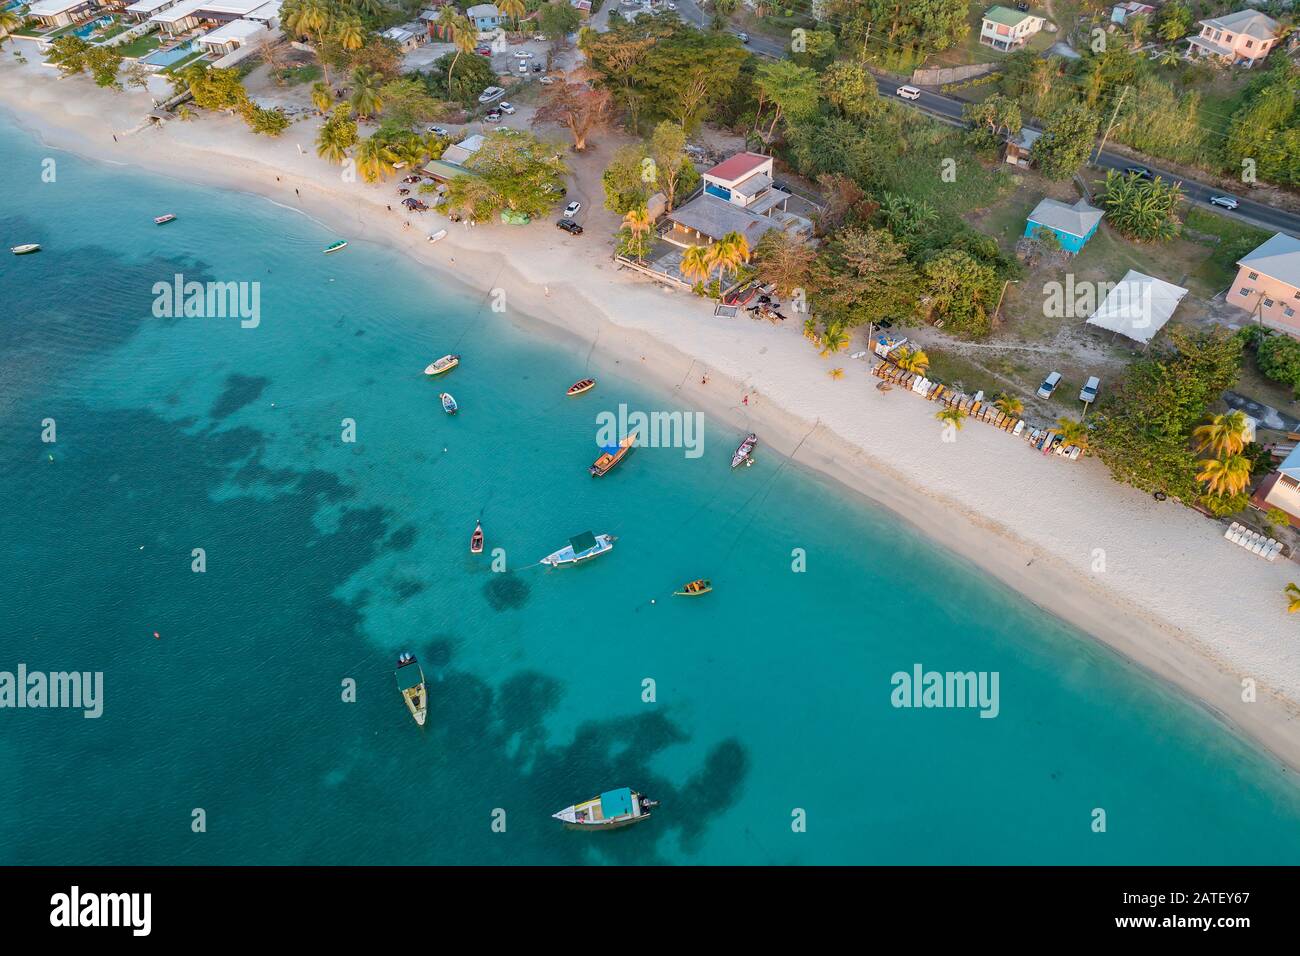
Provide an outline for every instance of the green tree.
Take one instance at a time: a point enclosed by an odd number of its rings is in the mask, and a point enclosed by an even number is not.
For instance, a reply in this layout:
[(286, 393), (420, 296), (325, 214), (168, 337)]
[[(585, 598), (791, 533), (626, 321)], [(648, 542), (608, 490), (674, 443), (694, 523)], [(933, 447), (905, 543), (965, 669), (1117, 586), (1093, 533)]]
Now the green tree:
[(350, 97), (350, 104), (359, 117), (366, 118), (374, 116), (382, 112), (384, 106), (380, 90), (379, 78), (375, 72), (361, 66), (355, 70), (352, 76), (352, 93)]
[(1114, 170), (1108, 170), (1101, 203), (1107, 214), (1108, 222), (1126, 237), (1142, 242), (1165, 241), (1177, 236), (1182, 226), (1176, 210), (1183, 199), (1180, 185), (1158, 177), (1150, 181), (1140, 178), (1134, 174), (1122, 174)]
[(113, 48), (100, 45), (91, 45), (85, 53), (85, 66), (97, 84), (102, 87), (118, 86), (117, 76), (124, 59), (121, 53)]
[(86, 55), (90, 47), (86, 41), (74, 35), (69, 34), (60, 37), (52, 41), (47, 62), (55, 66), (63, 76), (78, 75), (86, 70)]
[(977, 338), (987, 335), (992, 328), (991, 311), (995, 306), (1002, 284), (995, 269), (964, 250), (955, 248), (947, 248), (927, 260), (922, 268), (926, 290), (930, 298), (930, 309), (935, 319), (941, 320), (948, 331)]
[(448, 194), (450, 207), (477, 221), (483, 221), (506, 209), (535, 218), (544, 215), (554, 206), (560, 194), (567, 168), (557, 154), (555, 145), (543, 142), (525, 132), (489, 133), (481, 148), (465, 163), (470, 175), (456, 176), (449, 184)]
[(1156, 26), (1156, 32), (1158, 36), (1167, 41), (1171, 42), (1179, 40), (1189, 32), (1193, 23), (1193, 16), (1189, 8), (1180, 0), (1170, 0), (1161, 7), (1157, 17)]
[(644, 207), (649, 197), (656, 187), (657, 181), (652, 174), (654, 167), (647, 164), (648, 157), (644, 147), (637, 143), (618, 147), (602, 175), (602, 183), (605, 197), (604, 204), (610, 211), (623, 215), (635, 208)]
[(1006, 137), (1020, 133), (1023, 123), (1020, 105), (1016, 100), (996, 93), (981, 102), (967, 105), (963, 110), (963, 118), (969, 125), (968, 142), (977, 149), (990, 149), (999, 147)]
[(565, 0), (548, 0), (541, 5), (538, 24), (542, 32), (552, 39), (552, 44), (559, 44), (569, 34), (576, 31), (581, 22), (581, 14)]
[(844, 116), (860, 118), (879, 114), (884, 108), (875, 80), (861, 63), (840, 60), (831, 64), (820, 75), (821, 97)]
[(342, 163), (347, 157), (347, 150), (357, 143), (358, 139), (356, 123), (350, 119), (350, 108), (345, 104), (341, 104), (321, 127), (317, 136), (317, 154), (333, 163)]
[(796, 295), (796, 290), (804, 290), (805, 296), (812, 281), (813, 269), (817, 259), (816, 250), (802, 238), (774, 228), (763, 235), (755, 249), (755, 264), (758, 277), (764, 282), (774, 286), (779, 296), (786, 298)]
[(755, 85), (759, 93), (758, 107), (755, 119), (756, 132), (764, 120), (771, 118), (764, 137), (770, 140), (781, 117), (787, 115), (796, 120), (810, 116), (817, 110), (819, 99), (819, 80), (815, 71), (785, 59), (762, 63), (756, 70)]
[(1098, 116), (1081, 103), (1073, 103), (1060, 109), (1049, 121), (1042, 134), (1031, 149), (1031, 160), (1038, 165), (1043, 174), (1053, 179), (1062, 180), (1071, 178), (1086, 161), (1092, 149), (1098, 128)]
[(288, 127), (290, 122), (286, 114), (278, 108), (263, 108), (249, 101), (241, 111), (241, 115), (251, 130), (259, 135), (280, 136)]
[(814, 267), (814, 297), (811, 303), (814, 311), (828, 321), (851, 327), (889, 318), (908, 322), (914, 314), (920, 286), (915, 269), (907, 259), (904, 248), (892, 234), (882, 229), (849, 227), (839, 231), (827, 242)]
[(686, 138), (684, 129), (678, 124), (670, 120), (664, 120), (656, 126), (651, 136), (649, 152), (652, 160), (655, 183), (664, 194), (668, 211), (674, 210), (678, 198), (693, 191), (701, 178), (685, 152)]
[(398, 161), (397, 153), (383, 139), (372, 136), (358, 144), (356, 155), (357, 169), (367, 182), (383, 181), (393, 170), (393, 164)]

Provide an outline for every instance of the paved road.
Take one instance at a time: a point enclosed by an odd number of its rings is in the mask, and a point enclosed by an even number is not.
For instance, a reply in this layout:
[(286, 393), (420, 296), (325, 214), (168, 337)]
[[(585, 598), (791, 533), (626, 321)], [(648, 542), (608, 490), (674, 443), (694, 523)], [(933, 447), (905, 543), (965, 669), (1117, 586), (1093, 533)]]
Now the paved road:
[[(1239, 193), (1235, 193), (1241, 204), (1237, 212), (1229, 212), (1218, 207), (1209, 207), (1218, 212), (1264, 228), (1283, 231), (1300, 237), (1300, 215), (1245, 198)], [(950, 122), (960, 123), (964, 104), (960, 101), (925, 89), (918, 100), (897, 100), (902, 103), (922, 109)], [(1103, 151), (1096, 164), (1103, 168), (1120, 170), (1133, 165), (1144, 165), (1167, 180), (1179, 180), (1179, 177), (1146, 160), (1137, 160), (1114, 152)], [(1188, 199), (1208, 206), (1207, 200), (1211, 196), (1224, 194), (1224, 189), (1183, 178), (1182, 183), (1184, 193)], [(894, 98), (899, 84), (896, 80), (877, 77), (877, 86), (881, 95)]]

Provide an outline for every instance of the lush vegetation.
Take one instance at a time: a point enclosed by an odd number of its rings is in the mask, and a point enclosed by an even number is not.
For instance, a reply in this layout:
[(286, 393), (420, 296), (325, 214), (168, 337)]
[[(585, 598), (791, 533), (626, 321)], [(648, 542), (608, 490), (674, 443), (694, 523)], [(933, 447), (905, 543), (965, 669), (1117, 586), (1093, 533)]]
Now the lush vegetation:
[(554, 206), (560, 197), (566, 170), (554, 144), (546, 143), (524, 132), (512, 131), (488, 134), (481, 148), (465, 163), (469, 172), (451, 179), (447, 193), (449, 211), (475, 222), (483, 222), (505, 211), (531, 218), (543, 216)]

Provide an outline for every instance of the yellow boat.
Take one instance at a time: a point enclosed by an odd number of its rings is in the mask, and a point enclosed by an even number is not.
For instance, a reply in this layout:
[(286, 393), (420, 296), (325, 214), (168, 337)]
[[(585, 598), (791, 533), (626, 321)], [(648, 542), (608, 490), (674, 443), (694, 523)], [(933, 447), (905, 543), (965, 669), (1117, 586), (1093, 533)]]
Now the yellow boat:
[(601, 477), (605, 475), (621, 462), (634, 446), (638, 435), (634, 428), (617, 446), (609, 446), (603, 449), (601, 454), (589, 468), (589, 473), (594, 477)]
[(709, 593), (712, 589), (711, 581), (704, 579), (699, 579), (683, 585), (681, 590), (674, 592), (675, 596), (697, 596)]

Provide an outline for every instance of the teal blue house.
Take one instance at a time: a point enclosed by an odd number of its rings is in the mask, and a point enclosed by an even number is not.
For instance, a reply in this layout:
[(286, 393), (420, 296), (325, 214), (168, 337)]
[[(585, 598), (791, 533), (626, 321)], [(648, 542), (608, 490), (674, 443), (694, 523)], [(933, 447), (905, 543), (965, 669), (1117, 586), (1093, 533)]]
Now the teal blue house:
[(1081, 199), (1072, 205), (1045, 197), (1029, 215), (1023, 237), (1030, 238), (1036, 237), (1044, 230), (1055, 234), (1063, 249), (1073, 254), (1078, 253), (1097, 230), (1104, 213)]

